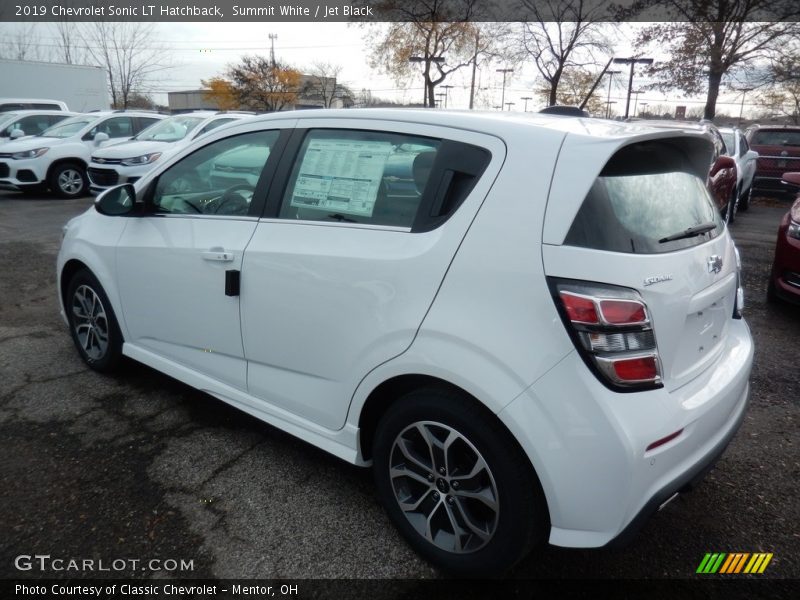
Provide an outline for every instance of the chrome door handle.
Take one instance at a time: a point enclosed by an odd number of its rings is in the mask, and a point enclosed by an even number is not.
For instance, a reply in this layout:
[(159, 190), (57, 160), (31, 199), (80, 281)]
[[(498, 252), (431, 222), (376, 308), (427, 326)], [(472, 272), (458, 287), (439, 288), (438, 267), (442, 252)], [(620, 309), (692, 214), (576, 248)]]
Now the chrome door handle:
[(234, 261), (234, 257), (233, 253), (225, 251), (224, 249), (213, 249), (206, 251), (202, 252), (202, 258), (209, 261), (230, 262)]

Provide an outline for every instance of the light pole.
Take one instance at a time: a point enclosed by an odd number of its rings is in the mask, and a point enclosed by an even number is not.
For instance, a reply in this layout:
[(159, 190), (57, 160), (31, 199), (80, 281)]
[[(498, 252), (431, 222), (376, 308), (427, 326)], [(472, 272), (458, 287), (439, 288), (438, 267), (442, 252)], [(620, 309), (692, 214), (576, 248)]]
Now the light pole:
[(643, 102), (642, 105), (643, 110), (645, 110), (648, 106), (649, 104), (647, 102)]
[(442, 99), (445, 98), (444, 102), (445, 108), (446, 106), (446, 93), (444, 92), (440, 92), (435, 94), (438, 99), (438, 105), (441, 106), (442, 104)]
[(641, 64), (650, 65), (654, 62), (652, 58), (645, 58), (630, 57), (626, 58), (614, 58), (613, 61), (616, 64), (630, 64), (630, 71), (626, 106), (624, 118), (628, 118), (629, 115), (630, 99), (632, 91), (632, 84), (635, 64)]
[(511, 109), (511, 106), (515, 105), (515, 102), (506, 102), (505, 105), (506, 106), (508, 107), (508, 111), (512, 110)]
[(610, 105), (618, 102), (615, 101), (607, 100), (606, 103), (606, 118), (608, 119), (610, 115)]
[(430, 63), (442, 64), (445, 60), (443, 56), (435, 57), (428, 57), (412, 56), (408, 59), (410, 63), (422, 63), (426, 65), (423, 71), (424, 85), (424, 97), (423, 106), (428, 108), (428, 74)]
[(606, 104), (607, 104), (606, 116), (607, 120), (609, 117), (610, 97), (612, 84), (614, 75), (621, 73), (621, 71), (613, 70), (607, 70), (605, 73), (609, 75), (609, 84), (608, 89), (607, 100)]
[(636, 96), (634, 104), (634, 115), (632, 116), (636, 117), (637, 115), (638, 100), (638, 96), (642, 93), (642, 90), (632, 91), (631, 93)]
[(496, 69), (497, 72), (503, 73), (503, 81), (501, 99), (501, 110), (505, 102), (504, 99), (504, 95), (506, 83), (506, 74), (513, 72), (514, 69), (506, 68), (504, 69)]
[(738, 119), (737, 126), (740, 126), (742, 121), (743, 111), (744, 102), (746, 93), (754, 90), (756, 88), (743, 88), (738, 90), (738, 91), (742, 92), (742, 96), (740, 108), (740, 114)]
[(447, 108), (448, 104), (449, 96), (449, 89), (451, 89), (455, 86), (447, 84), (449, 85), (442, 85), (441, 88), (445, 90), (445, 95), (444, 108)]
[(522, 101), (523, 99), (525, 103), (524, 106), (524, 112), (527, 112), (527, 105), (528, 101), (534, 99), (531, 97), (521, 97)]

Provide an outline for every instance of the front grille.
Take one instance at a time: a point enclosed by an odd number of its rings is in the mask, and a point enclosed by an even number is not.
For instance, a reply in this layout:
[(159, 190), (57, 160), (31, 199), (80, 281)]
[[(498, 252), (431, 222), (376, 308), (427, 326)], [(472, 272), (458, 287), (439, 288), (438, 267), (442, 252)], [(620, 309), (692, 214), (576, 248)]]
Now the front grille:
[(8, 177), (10, 173), (10, 171), (9, 166), (5, 163), (0, 163), (0, 177)]
[(116, 159), (97, 157), (91, 157), (91, 162), (107, 165), (112, 165), (121, 164), (122, 159)]
[(87, 170), (90, 181), (94, 184), (101, 186), (112, 186), (118, 183), (119, 176), (116, 171), (109, 169), (104, 169), (90, 168)]

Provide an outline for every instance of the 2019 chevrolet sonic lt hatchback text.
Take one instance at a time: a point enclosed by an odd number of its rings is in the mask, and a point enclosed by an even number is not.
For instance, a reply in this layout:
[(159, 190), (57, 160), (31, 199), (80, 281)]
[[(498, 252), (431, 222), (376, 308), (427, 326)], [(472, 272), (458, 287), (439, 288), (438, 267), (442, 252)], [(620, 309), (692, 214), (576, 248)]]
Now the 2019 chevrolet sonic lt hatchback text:
[(209, 133), (131, 184), (106, 190), (91, 210), (67, 223), (57, 266), (62, 310), (80, 355), (94, 369), (109, 370), (125, 355), (166, 373), (352, 463), (373, 468), (377, 490), (393, 522), (419, 554), (454, 573), (501, 573), (542, 542), (573, 547), (599, 547), (625, 540), (647, 516), (705, 473), (733, 437), (746, 411), (753, 345), (744, 319), (737, 251), (705, 185), (714, 144), (703, 131), (673, 130), (579, 118), (466, 114), (437, 111), (347, 110), (273, 114), (246, 119)]

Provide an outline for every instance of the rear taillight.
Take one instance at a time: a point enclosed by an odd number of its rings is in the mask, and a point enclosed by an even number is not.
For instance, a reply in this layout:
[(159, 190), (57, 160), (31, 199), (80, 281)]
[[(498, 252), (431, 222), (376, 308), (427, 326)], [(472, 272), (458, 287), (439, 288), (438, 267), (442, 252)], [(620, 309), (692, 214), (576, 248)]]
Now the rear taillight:
[(636, 291), (632, 289), (580, 281), (549, 278), (554, 298), (567, 330), (585, 362), (604, 384), (617, 391), (633, 391), (662, 387), (660, 362), (649, 312), (645, 303)]

